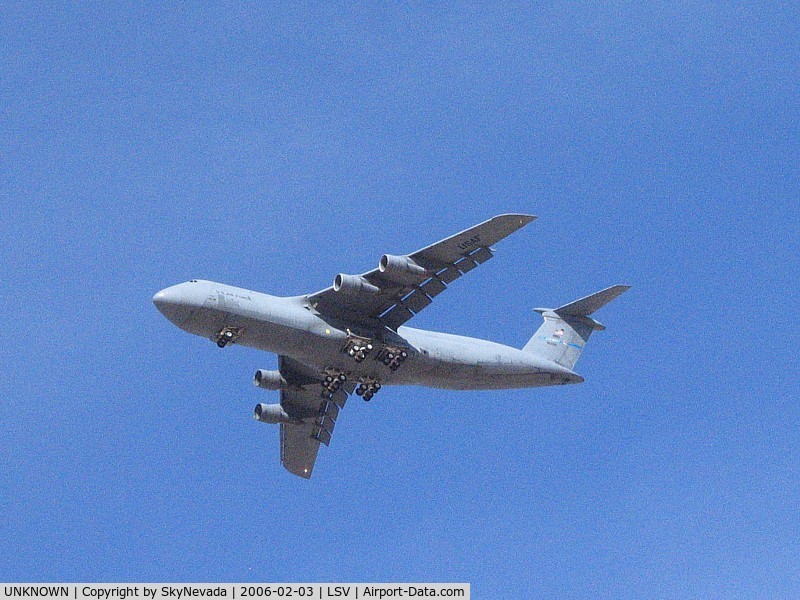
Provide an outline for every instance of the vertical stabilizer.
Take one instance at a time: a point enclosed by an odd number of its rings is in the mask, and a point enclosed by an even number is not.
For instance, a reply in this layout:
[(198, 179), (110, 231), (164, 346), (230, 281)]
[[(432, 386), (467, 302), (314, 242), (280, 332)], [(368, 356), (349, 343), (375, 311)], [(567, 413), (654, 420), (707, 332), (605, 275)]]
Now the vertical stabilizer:
[(593, 331), (606, 329), (603, 325), (588, 316), (629, 289), (627, 285), (616, 285), (555, 309), (534, 308), (543, 316), (544, 322), (523, 349), (572, 370)]

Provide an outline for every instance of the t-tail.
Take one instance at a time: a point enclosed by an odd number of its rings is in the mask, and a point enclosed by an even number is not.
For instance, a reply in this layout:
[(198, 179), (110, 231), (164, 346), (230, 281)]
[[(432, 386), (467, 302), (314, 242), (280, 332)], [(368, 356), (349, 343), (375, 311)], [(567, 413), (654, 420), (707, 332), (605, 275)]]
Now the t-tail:
[(602, 331), (606, 327), (589, 316), (600, 308), (613, 300), (631, 287), (626, 285), (616, 285), (603, 290), (555, 309), (538, 308), (533, 310), (543, 315), (544, 322), (523, 349), (566, 368), (572, 370), (593, 331)]

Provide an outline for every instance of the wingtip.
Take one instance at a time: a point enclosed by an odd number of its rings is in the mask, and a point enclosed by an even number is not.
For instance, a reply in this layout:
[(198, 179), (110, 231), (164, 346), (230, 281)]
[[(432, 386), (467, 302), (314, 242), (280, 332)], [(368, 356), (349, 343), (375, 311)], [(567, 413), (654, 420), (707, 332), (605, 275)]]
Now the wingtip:
[(596, 294), (607, 293), (614, 293), (616, 297), (631, 289), (631, 285), (621, 284), (615, 284), (597, 292)]
[(531, 222), (538, 217), (534, 215), (525, 214), (509, 213), (504, 214), (496, 215), (493, 219), (497, 219), (510, 220), (514, 219), (518, 220), (520, 225), (525, 225)]
[(313, 468), (313, 464), (309, 467), (302, 464), (292, 463), (291, 464), (282, 458), (281, 463), (285, 470), (294, 475), (304, 479), (310, 479), (312, 474)]
[(310, 479), (312, 474), (310, 469), (301, 469), (303, 468), (291, 469), (287, 468), (288, 471), (294, 475), (307, 480)]

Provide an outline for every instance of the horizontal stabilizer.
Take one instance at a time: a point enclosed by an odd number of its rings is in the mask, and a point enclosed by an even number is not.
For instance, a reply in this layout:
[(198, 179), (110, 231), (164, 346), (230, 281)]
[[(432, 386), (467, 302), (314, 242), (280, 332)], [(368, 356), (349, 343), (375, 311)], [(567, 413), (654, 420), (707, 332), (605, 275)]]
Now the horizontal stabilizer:
[(616, 285), (554, 309), (541, 308), (533, 309), (543, 315), (544, 322), (522, 350), (535, 353), (540, 357), (572, 370), (593, 331), (601, 331), (606, 328), (594, 319), (588, 316), (616, 298), (631, 287), (626, 285)]
[(588, 316), (619, 296), (631, 287), (627, 285), (615, 285), (555, 309), (552, 311), (563, 317), (566, 316)]

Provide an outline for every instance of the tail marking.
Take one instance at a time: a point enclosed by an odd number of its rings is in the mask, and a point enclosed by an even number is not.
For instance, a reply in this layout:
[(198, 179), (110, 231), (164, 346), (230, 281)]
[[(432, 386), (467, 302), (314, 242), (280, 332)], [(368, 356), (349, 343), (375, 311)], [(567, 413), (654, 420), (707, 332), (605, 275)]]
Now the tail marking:
[(573, 368), (593, 331), (605, 331), (605, 326), (589, 316), (604, 305), (610, 302), (629, 289), (628, 285), (615, 285), (591, 295), (572, 302), (555, 309), (539, 308), (533, 309), (542, 315), (544, 322), (522, 350), (536, 353), (544, 358), (569, 369)]

